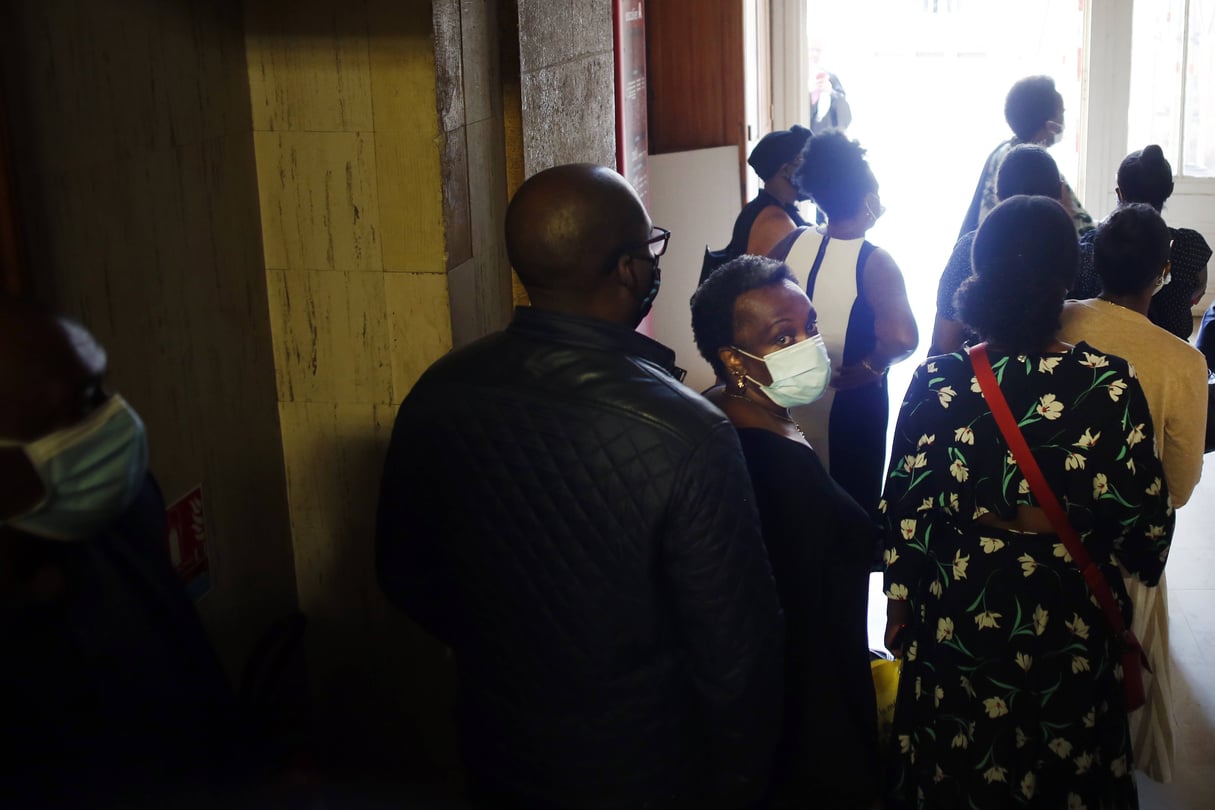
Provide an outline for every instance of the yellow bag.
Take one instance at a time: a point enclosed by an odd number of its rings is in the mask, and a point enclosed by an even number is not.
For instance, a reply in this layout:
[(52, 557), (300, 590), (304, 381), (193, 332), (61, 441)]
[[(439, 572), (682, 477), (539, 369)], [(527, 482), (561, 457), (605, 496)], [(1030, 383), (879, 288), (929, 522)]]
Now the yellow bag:
[(894, 714), (902, 661), (881, 658), (871, 661), (871, 669), (876, 695), (880, 746), (885, 750), (889, 742)]

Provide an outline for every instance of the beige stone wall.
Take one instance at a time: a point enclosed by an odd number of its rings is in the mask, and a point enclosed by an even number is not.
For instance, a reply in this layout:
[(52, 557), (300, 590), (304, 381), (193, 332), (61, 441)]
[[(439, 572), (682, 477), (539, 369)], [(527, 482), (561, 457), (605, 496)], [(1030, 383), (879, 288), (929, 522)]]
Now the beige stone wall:
[(266, 625), (296, 607), (294, 578), (264, 267), (240, 3), (236, 1), (81, 3), (70, 0), (16, 0), (5, 4), (0, 21), (0, 53), (20, 219), (35, 291), (55, 306), (86, 324), (109, 349), (112, 387), (126, 396), (140, 412), (149, 428), (152, 466), (170, 500), (202, 482), (215, 589), (199, 603), (205, 621), (233, 676)]
[(423, 742), (413, 728), (443, 729), (449, 697), (419, 701), (416, 689), (445, 686), (443, 652), (388, 605), (377, 587), (374, 569), (374, 529), (380, 467), (397, 406), (422, 371), (452, 346), (448, 270), (455, 251), (467, 254), (467, 227), (467, 192), (461, 217), (453, 218), (450, 186), (468, 187), (444, 172), (445, 136), (436, 99), (435, 27), (430, 3), (360, 0), (338, 4), (328, 0), (249, 0), (245, 4), (245, 31), (271, 331), (275, 349), (278, 401), (300, 608), (309, 616), (309, 665), (322, 736), (336, 751), (365, 749), (371, 740), (388, 756), (416, 759), (451, 746), (450, 733)]

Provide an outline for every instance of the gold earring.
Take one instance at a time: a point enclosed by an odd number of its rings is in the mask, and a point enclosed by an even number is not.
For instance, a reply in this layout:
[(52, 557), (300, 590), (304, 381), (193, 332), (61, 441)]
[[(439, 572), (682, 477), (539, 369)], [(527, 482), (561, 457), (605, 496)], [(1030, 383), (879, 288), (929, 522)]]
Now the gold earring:
[(735, 384), (739, 392), (745, 392), (745, 374), (741, 371), (735, 372)]

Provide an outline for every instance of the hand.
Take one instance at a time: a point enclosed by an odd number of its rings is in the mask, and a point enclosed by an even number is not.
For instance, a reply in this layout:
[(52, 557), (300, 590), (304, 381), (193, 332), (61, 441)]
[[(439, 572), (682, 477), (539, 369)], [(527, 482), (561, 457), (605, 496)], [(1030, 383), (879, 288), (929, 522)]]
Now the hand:
[(911, 617), (911, 610), (909, 601), (888, 599), (887, 608), (887, 622), (884, 637), (884, 643), (886, 647), (897, 660), (903, 658), (906, 642), (906, 628)]

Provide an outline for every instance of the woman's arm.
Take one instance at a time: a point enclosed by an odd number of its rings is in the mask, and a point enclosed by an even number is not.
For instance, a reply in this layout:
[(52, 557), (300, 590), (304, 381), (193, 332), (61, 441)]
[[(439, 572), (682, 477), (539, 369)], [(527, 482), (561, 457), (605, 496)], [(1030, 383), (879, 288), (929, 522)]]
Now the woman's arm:
[(776, 205), (770, 205), (760, 211), (751, 228), (746, 249), (746, 253), (754, 255), (765, 256), (787, 235), (796, 230), (797, 226), (785, 211)]
[(918, 329), (908, 300), (903, 275), (888, 252), (877, 248), (870, 256), (863, 270), (862, 294), (874, 311), (876, 344), (874, 350), (861, 363), (841, 369), (833, 383), (835, 387), (841, 390), (871, 383), (890, 366), (910, 356), (918, 345)]

